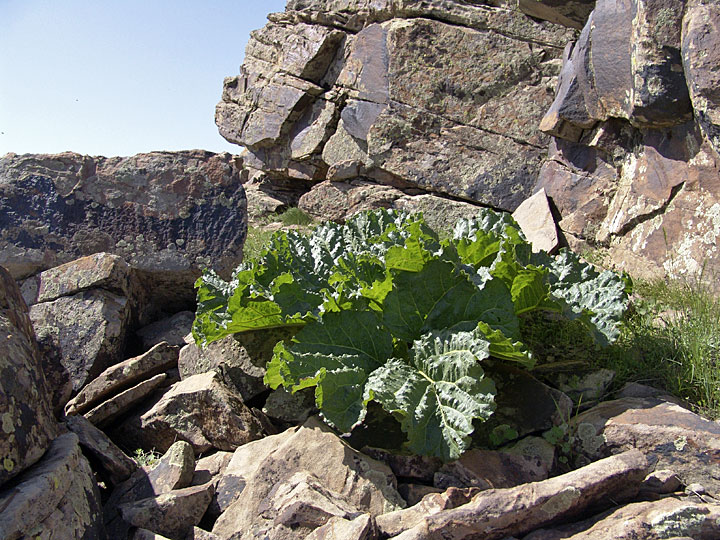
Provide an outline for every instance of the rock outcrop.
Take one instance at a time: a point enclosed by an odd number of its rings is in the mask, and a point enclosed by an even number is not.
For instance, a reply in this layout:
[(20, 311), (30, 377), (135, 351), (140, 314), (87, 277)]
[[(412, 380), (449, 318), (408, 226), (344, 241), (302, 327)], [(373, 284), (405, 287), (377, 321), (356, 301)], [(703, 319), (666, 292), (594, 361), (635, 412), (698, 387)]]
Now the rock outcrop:
[(720, 124), (717, 78), (719, 9), (715, 3), (701, 0), (634, 0), (612, 1), (600, 0), (577, 41), (567, 46), (556, 98), (539, 127), (554, 138), (536, 187), (544, 187), (560, 212), (560, 227), (572, 245), (585, 243), (606, 249), (610, 262), (635, 274), (647, 276), (696, 276), (704, 270), (708, 276), (720, 268), (718, 208), (720, 204), (720, 163), (717, 135)]
[(152, 305), (173, 312), (193, 304), (192, 283), (202, 267), (212, 267), (228, 273), (240, 261), (247, 228), (246, 201), (240, 174), (231, 155), (196, 150), (184, 152), (158, 152), (123, 158), (93, 157), (70, 153), (51, 155), (22, 155), (8, 154), (0, 159), (0, 262), (17, 280), (83, 256), (105, 251), (120, 256), (133, 268), (145, 286)]
[(248, 148), (243, 160), (253, 179), (264, 173), (274, 182), (297, 178), (301, 192), (322, 179), (338, 181), (362, 178), (415, 193), (432, 192), (512, 210), (531, 194), (548, 139), (535, 128), (552, 100), (561, 51), (573, 34), (568, 28), (526, 16), (511, 2), (472, 3), (438, 0), (423, 3), (400, 1), (296, 1), (288, 2), (285, 13), (271, 15), (268, 26), (252, 34), (240, 75), (228, 78), (215, 116), (221, 135)]

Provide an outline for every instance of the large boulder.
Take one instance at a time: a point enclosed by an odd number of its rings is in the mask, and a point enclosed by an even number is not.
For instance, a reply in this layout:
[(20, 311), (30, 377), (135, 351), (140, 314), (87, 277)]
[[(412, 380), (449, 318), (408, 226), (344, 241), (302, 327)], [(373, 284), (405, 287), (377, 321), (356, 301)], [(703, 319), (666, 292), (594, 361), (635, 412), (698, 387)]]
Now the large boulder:
[(720, 12), (715, 3), (701, 0), (599, 0), (577, 41), (567, 46), (555, 100), (542, 121), (539, 128), (555, 137), (535, 188), (545, 188), (561, 218), (559, 226), (570, 244), (578, 249), (601, 248), (617, 267), (643, 277), (676, 276), (713, 275), (720, 267), (718, 207), (720, 200), (720, 160), (718, 138), (720, 122), (717, 65)]
[(369, 513), (375, 516), (400, 508), (404, 503), (395, 489), (395, 479), (388, 467), (367, 457), (352, 449), (316, 418), (311, 418), (303, 426), (239, 447), (218, 484), (217, 498), (223, 512), (212, 531), (223, 539), (247, 539), (261, 537), (268, 534), (273, 538), (284, 539), (298, 538), (302, 531), (307, 532), (323, 524), (333, 516), (349, 519), (353, 512)]
[(239, 395), (223, 383), (217, 374), (213, 371), (193, 376), (176, 383), (161, 395), (158, 400), (140, 408), (138, 412), (122, 422), (112, 433), (116, 439), (136, 448), (155, 449), (164, 453), (175, 441), (185, 441), (191, 444), (198, 455), (213, 448), (230, 451), (262, 436), (264, 428), (251, 410), (242, 401)]
[(124, 158), (89, 157), (71, 153), (51, 155), (6, 155), (0, 159), (0, 261), (17, 280), (51, 267), (97, 252), (109, 252), (123, 257), (137, 273), (151, 295), (153, 304), (172, 313), (190, 305), (194, 299), (192, 284), (202, 267), (212, 267), (227, 273), (240, 261), (247, 228), (246, 201), (240, 175), (231, 155), (194, 150), (182, 152), (157, 152)]
[(223, 97), (215, 112), (220, 133), (228, 140), (248, 148), (243, 160), (249, 171), (261, 170), (279, 181), (295, 179), (301, 184), (326, 180), (350, 180), (360, 178), (406, 190), (437, 192), (511, 210), (531, 193), (548, 139), (535, 128), (550, 104), (561, 51), (573, 34), (568, 28), (528, 17), (512, 2), (494, 2), (490, 5), (449, 0), (433, 0), (428, 2), (292, 0), (282, 14), (273, 14), (264, 29), (252, 33), (240, 75), (225, 79)]
[(40, 459), (51, 441), (58, 434), (58, 425), (53, 417), (43, 367), (27, 307), (14, 280), (4, 268), (0, 267), (0, 415), (2, 423), (2, 436), (0, 440), (0, 486)]
[(103, 524), (99, 492), (93, 473), (78, 444), (78, 437), (72, 433), (66, 433), (56, 438), (40, 461), (24, 471), (8, 489), (0, 491), (0, 537), (8, 540), (22, 538), (89, 538), (104, 540), (106, 536)]

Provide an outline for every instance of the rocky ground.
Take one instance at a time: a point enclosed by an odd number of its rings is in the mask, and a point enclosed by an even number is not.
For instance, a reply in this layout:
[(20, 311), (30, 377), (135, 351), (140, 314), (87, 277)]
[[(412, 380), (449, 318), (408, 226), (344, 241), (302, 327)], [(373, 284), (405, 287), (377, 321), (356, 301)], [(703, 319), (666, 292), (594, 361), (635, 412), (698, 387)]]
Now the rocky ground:
[[(83, 539), (494, 539), (720, 539), (720, 424), (700, 417), (660, 391), (634, 383), (609, 396), (613, 373), (539, 374), (510, 369), (498, 371), (498, 409), (489, 422), (476, 428), (475, 447), (451, 464), (404, 454), (397, 441), (397, 425), (378, 414), (347, 437), (335, 433), (318, 418), (312, 395), (267, 389), (262, 380), (273, 345), (288, 336), (275, 332), (234, 335), (200, 349), (190, 338), (194, 299), (193, 282), (206, 265), (226, 275), (240, 262), (249, 222), (296, 204), (315, 216), (340, 220), (361, 209), (383, 207), (424, 211), (430, 225), (444, 225), (485, 205), (512, 211), (532, 240), (550, 251), (564, 241), (607, 248), (611, 260), (625, 269), (676, 271), (716, 265), (718, 191), (716, 42), (720, 10), (705, 0), (535, 0), (471, 2), (455, 0), (294, 0), (251, 38), (241, 75), (227, 79), (216, 119), (223, 136), (248, 148), (241, 157), (197, 151), (105, 158), (71, 154), (0, 157), (0, 441), (0, 538)], [(140, 464), (130, 457), (138, 451), (162, 455), (155, 464)]]

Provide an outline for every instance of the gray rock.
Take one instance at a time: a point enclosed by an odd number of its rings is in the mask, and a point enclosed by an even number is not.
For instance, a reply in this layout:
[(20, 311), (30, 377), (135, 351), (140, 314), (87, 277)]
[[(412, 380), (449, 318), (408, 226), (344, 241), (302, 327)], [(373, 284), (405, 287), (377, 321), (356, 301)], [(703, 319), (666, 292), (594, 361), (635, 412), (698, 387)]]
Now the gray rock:
[(107, 538), (103, 524), (99, 492), (89, 465), (80, 450), (77, 436), (73, 433), (66, 433), (54, 439), (42, 459), (23, 472), (11, 486), (0, 492), (0, 538), (11, 539), (33, 537), (44, 535), (60, 538), (96, 538), (102, 540)]
[(51, 155), (8, 155), (0, 159), (0, 215), (6, 224), (0, 234), (0, 264), (7, 266), (14, 278), (18, 279), (78, 258), (100, 252), (107, 252), (123, 257), (137, 274), (149, 293), (148, 301), (157, 309), (172, 313), (188, 308), (195, 300), (192, 285), (203, 267), (212, 267), (227, 275), (240, 260), (247, 227), (245, 196), (240, 175), (230, 155), (194, 150), (181, 152), (157, 152), (124, 158), (89, 157), (71, 153)]
[(40, 459), (50, 443), (58, 433), (58, 426), (53, 415), (40, 354), (26, 305), (15, 282), (6, 270), (0, 266), (0, 413), (3, 435), (0, 439), (0, 453), (2, 460), (0, 471), (0, 487), (9, 480)]
[(82, 416), (71, 416), (64, 419), (68, 429), (78, 436), (80, 445), (93, 456), (105, 471), (113, 484), (117, 484), (127, 479), (138, 467), (137, 463), (129, 457), (118, 447), (100, 430)]
[(30, 315), (43, 356), (43, 365), (52, 389), (53, 404), (55, 409), (62, 409), (70, 398), (106, 369), (122, 360), (130, 317), (130, 307), (127, 299), (99, 288), (69, 296), (63, 296), (53, 301), (33, 305), (30, 309)]
[(109, 367), (90, 382), (67, 405), (65, 409), (66, 414), (70, 415), (81, 414), (100, 404), (104, 400), (141, 382), (171, 369), (177, 365), (178, 348), (165, 343), (160, 343), (141, 355), (126, 360)]
[(127, 444), (143, 448), (153, 448), (165, 452), (175, 440), (188, 441), (198, 455), (213, 448), (230, 451), (262, 436), (263, 431), (259, 421), (243, 403), (238, 395), (220, 381), (214, 371), (190, 377), (175, 384), (161, 396), (159, 400), (126, 420), (111, 432), (115, 438), (123, 440)]
[[(220, 537), (250, 538), (256, 534), (286, 525), (274, 522), (279, 515), (271, 512), (267, 502), (279, 496), (280, 486), (290, 487), (289, 480), (298, 472), (315, 477), (324, 492), (334, 493), (334, 504), (356, 509), (361, 512), (377, 515), (396, 509), (404, 504), (395, 487), (395, 479), (387, 466), (370, 459), (351, 449), (317, 419), (311, 418), (302, 426), (240, 447), (225, 472), (218, 486), (218, 498), (223, 497), (223, 480), (232, 477), (234, 486), (224, 491), (228, 494), (241, 491), (241, 495), (225, 509), (212, 530)], [(281, 506), (290, 512), (283, 517), (293, 522), (291, 498)]]
[(617, 400), (604, 402), (572, 419), (571, 425), (576, 429), (578, 434), (575, 452), (592, 459), (634, 448), (639, 449), (655, 461), (658, 469), (672, 469), (685, 485), (695, 482), (701, 482), (713, 497), (720, 495), (720, 474), (716, 463), (720, 456), (720, 424), (704, 419), (679, 405), (656, 399), (624, 398)]
[(156, 497), (149, 498), (130, 503), (121, 504), (118, 508), (124, 520), (135, 526), (147, 529), (170, 538), (184, 538), (193, 531), (194, 526), (199, 523), (211, 499), (214, 490), (213, 483), (200, 486), (194, 486), (169, 492)]

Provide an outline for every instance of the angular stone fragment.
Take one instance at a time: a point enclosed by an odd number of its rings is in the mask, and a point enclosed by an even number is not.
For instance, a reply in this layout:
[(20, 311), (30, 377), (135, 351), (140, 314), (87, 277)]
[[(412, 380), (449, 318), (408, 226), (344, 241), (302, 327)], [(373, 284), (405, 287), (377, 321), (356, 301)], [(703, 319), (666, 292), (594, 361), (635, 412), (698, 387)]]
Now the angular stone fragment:
[(573, 404), (569, 397), (560, 391), (544, 384), (525, 371), (506, 365), (500, 365), (493, 368), (491, 375), (497, 386), (496, 410), (488, 420), (477, 426), (471, 438), (477, 446), (487, 446), (500, 443), (543, 430), (549, 429), (553, 426), (563, 424), (571, 415)]
[(648, 462), (641, 452), (633, 450), (597, 462), (567, 474), (539, 482), (521, 485), (514, 488), (483, 491), (478, 494), (467, 504), (423, 518), (418, 524), (394, 537), (400, 540), (417, 540), (441, 537), (452, 540), (477, 536), (487, 540), (496, 540), (510, 536), (521, 536), (539, 527), (580, 515), (589, 507), (600, 505), (610, 506), (631, 498), (638, 492), (639, 487), (649, 468)]
[(278, 388), (270, 393), (262, 410), (269, 417), (282, 422), (299, 423), (303, 423), (313, 414), (317, 413), (317, 408), (314, 393), (311, 391), (302, 391), (293, 393), (283, 388)]
[(136, 333), (141, 340), (143, 349), (149, 349), (164, 341), (171, 345), (180, 347), (185, 345), (184, 337), (190, 333), (195, 314), (191, 311), (182, 311), (172, 316), (153, 323), (138, 330)]
[[(250, 341), (250, 336), (238, 337), (231, 335), (210, 344), (203, 348), (193, 343), (185, 345), (180, 351), (178, 362), (181, 378), (186, 379), (194, 375), (207, 372), (212, 370), (217, 371), (219, 375), (226, 384), (239, 394), (244, 402), (248, 401), (268, 389), (263, 382), (265, 372), (263, 358), (251, 358), (248, 349), (244, 347), (240, 340)], [(250, 345), (250, 353), (257, 353)], [(272, 337), (268, 335), (267, 339), (271, 341)]]
[(53, 415), (39, 350), (26, 305), (14, 280), (4, 268), (0, 266), (0, 419), (2, 423), (2, 435), (0, 439), (0, 487), (9, 480), (40, 459), (51, 441), (58, 434), (58, 427)]
[(233, 452), (218, 451), (211, 455), (199, 458), (195, 466), (195, 470), (191, 481), (191, 485), (198, 485), (206, 483), (210, 481), (217, 476), (223, 474), (233, 456)]
[(584, 26), (587, 19), (595, 5), (595, 0), (518, 0), (518, 6), (521, 11), (531, 16), (580, 30)]
[(179, 441), (171, 446), (168, 450), (150, 470), (144, 467), (138, 470), (127, 480), (114, 489), (104, 507), (104, 519), (110, 538), (125, 538), (132, 524), (122, 518), (118, 509), (120, 505), (127, 504), (165, 494), (177, 489), (188, 487), (192, 478), (195, 465), (194, 453), (191, 446), (183, 441)]
[(710, 494), (716, 497), (720, 495), (720, 427), (718, 423), (707, 420), (676, 404), (654, 399), (624, 398), (619, 400), (604, 402), (574, 418), (572, 424), (578, 433), (575, 451), (591, 459), (632, 448), (637, 448), (656, 461), (658, 469), (672, 469), (686, 486), (694, 481), (702, 483)]
[(438, 458), (425, 456), (399, 454), (380, 448), (364, 447), (362, 452), (374, 459), (385, 463), (389, 466), (397, 478), (412, 479), (428, 483), (432, 482), (434, 474), (443, 464)]
[(239, 396), (222, 383), (215, 372), (209, 372), (190, 377), (173, 385), (158, 401), (149, 408), (128, 419), (113, 431), (115, 437), (121, 438), (128, 444), (143, 448), (154, 448), (160, 451), (166, 451), (175, 440), (182, 440), (189, 442), (198, 454), (214, 448), (229, 451), (260, 437), (263, 431), (260, 423), (251, 412), (242, 402)]
[(545, 190), (540, 188), (534, 195), (522, 202), (512, 215), (531, 244), (534, 252), (544, 251), (551, 254), (559, 245), (559, 241), (555, 222)]
[(434, 493), (426, 495), (420, 502), (408, 508), (387, 513), (376, 517), (377, 526), (380, 533), (384, 536), (393, 537), (415, 526), (425, 518), (445, 510), (460, 507), (470, 502), (479, 491), (477, 488), (460, 489), (451, 487), (441, 493)]
[[(224, 474), (223, 479), (234, 476), (235, 488), (226, 492), (242, 490), (242, 495), (225, 509), (213, 528), (213, 532), (224, 538), (234, 535), (244, 539), (273, 528), (276, 515), (263, 515), (264, 502), (274, 495), (273, 486), (285, 484), (296, 472), (315, 475), (323, 489), (337, 494), (336, 504), (348, 505), (362, 512), (378, 515), (402, 506), (403, 502), (395, 488), (394, 476), (386, 466), (368, 458), (350, 448), (317, 419), (311, 418), (302, 426), (240, 447)], [(223, 490), (221, 481), (217, 491), (219, 499)]]
[[(476, 487), (480, 489), (501, 488), (509, 488), (521, 484), (548, 479), (553, 463), (552, 456), (549, 463), (540, 461), (537, 456), (524, 455), (520, 452), (511, 453), (478, 449), (471, 449), (463, 454), (459, 459), (442, 467), (434, 476), (434, 487), (445, 489), (452, 486), (460, 488), (471, 487)], [(545, 441), (545, 445), (550, 447), (550, 455), (554, 456), (552, 446)]]
[(137, 296), (138, 291), (133, 289), (138, 286), (127, 263), (119, 256), (108, 253), (97, 253), (44, 271), (26, 280), (22, 286), (23, 296), (29, 305), (42, 302), (50, 302), (62, 296), (71, 296), (90, 289), (103, 289), (118, 295), (129, 298)]
[(315, 530), (305, 537), (305, 540), (371, 540), (375, 538), (375, 528), (372, 516), (364, 514), (352, 519), (347, 519), (340, 517), (333, 517), (325, 524)]
[(118, 447), (101, 431), (85, 418), (81, 416), (70, 416), (65, 419), (66, 426), (78, 436), (80, 445), (88, 451), (101, 465), (108, 474), (112, 483), (117, 484), (127, 479), (138, 467), (137, 463), (129, 457)]
[(23, 538), (52, 533), (56, 538), (106, 538), (103, 525), (99, 493), (91, 470), (78, 445), (78, 437), (71, 432), (58, 437), (52, 442), (43, 458), (25, 471), (9, 488), (0, 492), (0, 538), (8, 539)]
[(156, 152), (123, 158), (92, 157), (69, 153), (50, 155), (7, 155), (0, 160), (0, 264), (8, 265), (12, 276), (18, 279), (78, 258), (100, 252), (107, 252), (123, 257), (136, 272), (149, 294), (148, 301), (157, 309), (172, 313), (189, 307), (195, 300), (192, 285), (202, 268), (211, 266), (227, 275), (240, 261), (247, 228), (246, 201), (239, 171), (235, 166), (231, 155), (194, 150), (181, 152)]
[(65, 411), (67, 415), (81, 414), (96, 406), (103, 400), (140, 382), (170, 369), (177, 365), (178, 348), (165, 343), (160, 343), (145, 353), (118, 363), (109, 367), (88, 384), (67, 404)]
[(124, 341), (130, 317), (130, 307), (126, 298), (100, 289), (96, 289), (71, 296), (61, 297), (53, 301), (33, 305), (30, 309), (30, 315), (43, 355), (44, 368), (53, 392), (53, 404), (55, 408), (63, 408), (72, 394), (76, 393), (108, 367), (120, 361), (125, 345)]
[(163, 372), (148, 379), (109, 398), (90, 410), (84, 413), (84, 417), (93, 424), (102, 427), (107, 425), (150, 395), (158, 388), (167, 382), (168, 376)]
[(212, 483), (199, 486), (194, 486), (169, 492), (159, 496), (140, 500), (136, 502), (120, 504), (118, 508), (124, 520), (135, 526), (147, 529), (171, 538), (185, 538), (200, 521), (211, 499), (214, 488)]

